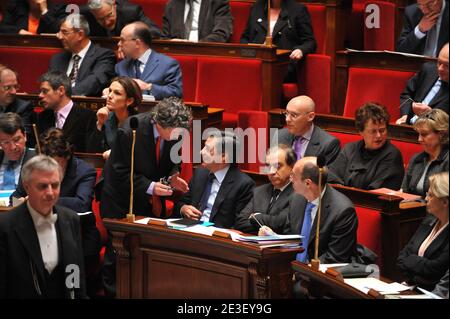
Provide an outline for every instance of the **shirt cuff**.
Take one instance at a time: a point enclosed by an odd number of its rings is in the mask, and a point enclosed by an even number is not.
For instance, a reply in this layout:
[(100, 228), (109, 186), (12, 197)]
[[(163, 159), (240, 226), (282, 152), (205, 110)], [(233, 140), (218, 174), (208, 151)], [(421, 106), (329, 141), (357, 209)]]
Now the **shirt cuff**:
[(425, 37), (426, 35), (426, 33), (424, 33), (419, 30), (419, 26), (416, 26), (414, 30), (414, 35), (415, 33), (416, 38), (421, 39)]
[(151, 182), (151, 183), (146, 193), (150, 195), (153, 195), (153, 191), (155, 186), (155, 182)]

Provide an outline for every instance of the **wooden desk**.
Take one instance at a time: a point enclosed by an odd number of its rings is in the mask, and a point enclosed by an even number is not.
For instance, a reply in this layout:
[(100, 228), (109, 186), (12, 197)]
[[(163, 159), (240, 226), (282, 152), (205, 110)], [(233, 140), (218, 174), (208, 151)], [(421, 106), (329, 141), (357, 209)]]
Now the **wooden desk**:
[(286, 298), (291, 297), (292, 287), (292, 271), (290, 263), (294, 259), (299, 249), (260, 248), (256, 245), (252, 244), (234, 242), (228, 239), (195, 234), (163, 227), (128, 223), (124, 220), (104, 219), (104, 225), (113, 234), (113, 245), (117, 253), (117, 298), (124, 298)]

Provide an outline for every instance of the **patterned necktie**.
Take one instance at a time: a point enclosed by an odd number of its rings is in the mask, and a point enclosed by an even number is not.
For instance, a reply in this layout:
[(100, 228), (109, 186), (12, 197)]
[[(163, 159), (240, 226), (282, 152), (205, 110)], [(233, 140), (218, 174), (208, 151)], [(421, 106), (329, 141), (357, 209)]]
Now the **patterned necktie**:
[(63, 115), (61, 113), (57, 112), (55, 112), (55, 119), (56, 119), (55, 123), (55, 127), (61, 129), (63, 128), (64, 122)]
[(216, 177), (215, 176), (213, 173), (210, 173), (208, 177), (208, 179), (204, 192), (203, 192), (201, 200), (199, 204), (199, 210), (203, 212), (207, 207), (208, 200), (210, 196), (212, 187), (212, 185)]
[(75, 84), (77, 77), (79, 69), (79, 60), (82, 58), (78, 55), (74, 55), (73, 58), (73, 66), (71, 71), (69, 75), (69, 78), (73, 87), (74, 83)]
[(297, 156), (297, 160), (301, 159), (302, 157), (302, 146), (304, 140), (305, 140), (302, 136), (298, 136), (294, 138), (293, 148)]
[(15, 172), (14, 168), (16, 161), (9, 160), (7, 165), (4, 171), (3, 180), (3, 189), (6, 190), (12, 190), (16, 189), (15, 178)]
[(190, 33), (192, 29), (192, 25), (193, 19), (194, 10), (193, 6), (194, 0), (187, 0), (189, 3), (189, 9), (185, 24), (185, 39), (189, 39)]
[(267, 210), (266, 213), (269, 214), (278, 197), (281, 192), (281, 190), (277, 189), (273, 189), (271, 199)]
[(302, 245), (304, 249), (303, 253), (298, 253), (296, 257), (296, 260), (305, 263), (308, 261), (308, 251), (307, 253), (310, 234), (312, 221), (311, 220), (311, 213), (313, 209), (315, 206), (315, 204), (308, 202), (306, 206), (303, 222), (301, 231), (300, 235), (303, 236), (302, 241)]
[(135, 73), (135, 77), (136, 79), (140, 79), (141, 77), (141, 73), (140, 69), (141, 61), (137, 59), (134, 62)]

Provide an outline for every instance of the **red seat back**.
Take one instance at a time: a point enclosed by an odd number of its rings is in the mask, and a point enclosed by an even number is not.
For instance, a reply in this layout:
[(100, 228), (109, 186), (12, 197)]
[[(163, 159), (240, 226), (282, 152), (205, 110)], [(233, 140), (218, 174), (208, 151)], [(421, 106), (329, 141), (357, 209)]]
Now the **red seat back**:
[(245, 29), (249, 15), (253, 3), (246, 1), (230, 1), (230, 7), (231, 13), (233, 17), (233, 33), (230, 42), (233, 43), (240, 43), (240, 38), (242, 34)]
[(377, 102), (386, 106), (391, 117), (391, 123), (400, 117), (399, 103), (399, 98), (401, 93), (404, 89), (408, 80), (415, 73), (402, 71), (361, 68), (350, 67), (349, 70), (347, 92), (343, 115), (347, 117), (354, 117), (356, 109), (368, 102)]
[[(395, 50), (395, 18), (396, 6), (394, 3), (382, 1), (374, 1), (372, 0), (365, 3), (364, 10), (364, 21), (366, 21), (367, 16), (376, 12), (379, 12), (379, 28), (369, 28), (366, 24), (364, 27), (364, 50)], [(375, 5), (380, 10), (378, 11), (369, 10), (367, 13), (367, 7)]]
[(399, 149), (402, 154), (405, 168), (406, 168), (409, 161), (414, 154), (419, 153), (423, 151), (423, 148), (420, 144), (416, 143), (405, 142), (396, 140), (391, 140), (391, 143)]
[[(104, 245), (107, 241), (108, 237), (107, 231), (103, 223), (100, 213), (100, 202), (98, 201), (94, 198), (92, 202), (92, 209), (96, 219), (96, 226), (99, 231), (101, 239), (101, 241)], [(96, 169), (97, 173), (97, 182), (102, 174), (102, 168), (98, 168)]]
[(165, 7), (168, 1), (169, 0), (129, 0), (130, 3), (138, 4), (142, 7), (145, 14), (145, 15), (158, 25), (160, 29), (162, 28), (163, 16)]
[(170, 55), (180, 63), (182, 73), (183, 89), (183, 96), (184, 100), (190, 102), (195, 101), (195, 97), (197, 82), (197, 56), (179, 55)]
[(344, 133), (338, 132), (328, 131), (328, 133), (334, 136), (340, 141), (341, 147), (342, 148), (348, 143), (357, 141), (361, 139), (361, 136), (358, 134), (354, 134)]
[(380, 211), (379, 211), (357, 206), (355, 207), (358, 219), (357, 239), (358, 243), (362, 244), (373, 251), (378, 255), (377, 264), (380, 264), (381, 258), (381, 215)]
[(326, 10), (327, 10), (325, 4), (314, 4), (306, 3), (305, 5), (311, 17), (312, 25), (314, 34), (317, 44), (317, 48), (316, 53), (321, 54), (325, 54), (326, 50), (327, 33)]

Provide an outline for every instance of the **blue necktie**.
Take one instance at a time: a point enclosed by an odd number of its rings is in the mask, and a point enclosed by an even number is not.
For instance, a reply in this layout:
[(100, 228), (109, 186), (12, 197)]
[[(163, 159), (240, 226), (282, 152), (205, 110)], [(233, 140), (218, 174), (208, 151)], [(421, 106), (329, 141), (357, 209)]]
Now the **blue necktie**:
[(7, 165), (4, 171), (3, 180), (3, 189), (6, 190), (12, 190), (16, 189), (15, 178), (15, 173), (14, 166), (16, 162), (17, 161), (13, 161), (9, 160)]
[(315, 206), (315, 204), (308, 202), (306, 206), (303, 222), (303, 223), (300, 235), (303, 236), (302, 243), (304, 250), (302, 253), (298, 253), (295, 259), (301, 262), (306, 263), (308, 259), (308, 255), (307, 251), (310, 234), (311, 228), (311, 214), (312, 210)]
[(135, 73), (135, 77), (136, 79), (140, 79), (141, 75), (140, 67), (141, 63), (141, 61), (140, 60), (136, 60), (134, 61)]
[(211, 190), (213, 182), (215, 178), (215, 175), (212, 173), (210, 173), (208, 177), (208, 181), (205, 188), (204, 192), (203, 192), (201, 200), (199, 204), (199, 210), (203, 212), (206, 209), (208, 200), (211, 193)]

